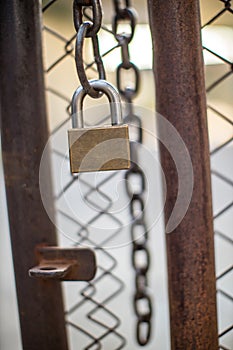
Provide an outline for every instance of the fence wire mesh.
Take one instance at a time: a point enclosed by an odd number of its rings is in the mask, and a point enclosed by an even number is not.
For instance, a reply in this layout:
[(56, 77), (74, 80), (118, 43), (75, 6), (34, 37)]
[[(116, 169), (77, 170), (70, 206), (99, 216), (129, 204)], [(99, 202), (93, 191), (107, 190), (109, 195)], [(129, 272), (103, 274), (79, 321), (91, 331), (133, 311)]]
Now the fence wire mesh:
[[(105, 205), (101, 206), (100, 200), (96, 196), (96, 188), (93, 184), (92, 179), (84, 176), (74, 177), (66, 176), (66, 180), (62, 187), (58, 186), (56, 197), (58, 205), (58, 220), (65, 222), (66, 229), (73, 233), (72, 239), (77, 243), (95, 246), (99, 259), (98, 274), (93, 282), (76, 286), (67, 284), (67, 291), (72, 301), (66, 308), (67, 324), (71, 330), (71, 338), (74, 330), (83, 339), (84, 349), (98, 349), (103, 348), (120, 349), (126, 347), (126, 340), (119, 330), (122, 321), (109, 305), (120, 302), (118, 297), (124, 288), (124, 282), (117, 275), (117, 260), (112, 252), (102, 249), (104, 245), (121, 234), (122, 220), (111, 211), (113, 200), (109, 194), (109, 190), (118, 175), (114, 173), (109, 173), (99, 180), (97, 184), (99, 196), (104, 200)], [(232, 224), (233, 210), (232, 191), (233, 187), (231, 163), (233, 142), (232, 133), (232, 105), (233, 65), (231, 53), (224, 51), (224, 45), (217, 47), (210, 39), (212, 33), (219, 27), (221, 38), (227, 46), (231, 46), (230, 37), (224, 28), (225, 19), (232, 30), (232, 5), (230, 0), (215, 0), (212, 11), (207, 11), (206, 1), (201, 1), (202, 13), (206, 19), (203, 28), (203, 47), (207, 62), (206, 75), (208, 110), (208, 117), (211, 155), (213, 199), (216, 252), (217, 292), (220, 349), (233, 350), (233, 331), (232, 316), (233, 304), (232, 277), (233, 273), (232, 256), (233, 243), (232, 236)], [(79, 84), (75, 69), (74, 50), (75, 33), (72, 22), (72, 6), (71, 1), (53, 0), (43, 2), (43, 30), (45, 50), (45, 70), (46, 88), (51, 134), (55, 139), (60, 138), (70, 118), (70, 97)], [(69, 216), (64, 208), (63, 195), (71, 196), (77, 187), (77, 181), (84, 189), (84, 199), (98, 210), (98, 214), (79, 221), (76, 217)], [(112, 221), (114, 227), (113, 231), (101, 240), (97, 241), (91, 230), (91, 226), (99, 221), (103, 223), (106, 219)], [(116, 42), (100, 52), (104, 58), (115, 53), (119, 48)], [(64, 155), (62, 150), (54, 146), (53, 153), (54, 163), (59, 164), (63, 161)], [(86, 63), (87, 74), (90, 79), (96, 77), (96, 71), (92, 61)], [(107, 20), (106, 24), (102, 26), (102, 30), (111, 38), (112, 33)], [(114, 74), (110, 72), (108, 78), (114, 82)], [(104, 296), (101, 291), (107, 286), (109, 287)], [(106, 13), (108, 19), (109, 6)], [(145, 2), (142, 3), (146, 12)], [(65, 243), (70, 244), (70, 239)], [(68, 78), (69, 84), (65, 84)]]
[[(70, 177), (61, 192), (57, 193), (56, 200), (60, 208), (58, 212), (58, 220), (61, 221), (67, 220), (67, 225), (72, 225), (75, 231), (76, 238), (72, 238), (75, 244), (94, 246), (98, 257), (98, 273), (96, 278), (91, 282), (83, 286), (77, 287), (80, 298), (76, 297), (67, 307), (66, 312), (66, 319), (67, 326), (71, 327), (74, 331), (79, 333), (81, 343), (86, 344), (84, 349), (102, 349), (103, 345), (107, 347), (106, 343), (111, 345), (114, 349), (122, 349), (125, 345), (125, 339), (118, 331), (121, 321), (117, 314), (113, 313), (108, 305), (121, 292), (124, 287), (123, 281), (116, 276), (115, 270), (117, 262), (113, 255), (103, 248), (106, 244), (118, 235), (121, 231), (122, 222), (110, 212), (113, 202), (108, 190), (108, 181), (113, 185), (117, 172), (109, 174), (93, 185), (92, 182), (87, 180), (88, 176)], [(81, 183), (85, 188), (83, 193), (86, 204), (91, 207), (94, 205), (95, 209), (86, 220), (84, 225), (73, 216), (69, 216), (64, 210), (64, 205), (59, 203), (65, 191), (67, 196), (72, 193), (76, 193), (77, 182)], [(45, 25), (44, 30), (55, 38), (63, 46), (65, 50), (64, 54), (59, 55), (46, 69), (46, 73), (49, 74), (56, 70), (56, 67), (61, 64), (68, 58), (74, 59), (73, 49), (75, 36), (66, 38)], [(95, 236), (90, 234), (90, 227), (103, 220), (111, 221), (113, 227), (115, 227), (107, 237), (102, 237), (100, 241), (95, 241)], [(70, 120), (70, 108), (68, 95), (62, 93), (54, 88), (48, 87), (46, 91), (64, 102), (68, 120)], [(52, 130), (52, 134), (56, 137), (62, 129), (64, 121)], [(63, 161), (64, 154), (54, 147), (53, 153)], [(96, 190), (105, 205), (101, 205), (99, 198), (96, 198)], [(104, 285), (109, 287), (106, 293), (100, 292), (104, 289)], [(43, 8), (48, 10), (52, 2)], [(75, 318), (82, 319), (82, 323)], [(76, 77), (75, 70), (72, 75)], [(67, 288), (72, 288), (72, 286), (67, 285)]]
[[(208, 111), (208, 119), (210, 143), (211, 170), (212, 176), (213, 207), (215, 235), (215, 242), (217, 298), (220, 349), (230, 350), (233, 349), (233, 292), (232, 288), (233, 268), (233, 262), (232, 258), (233, 254), (232, 220), (233, 216), (233, 192), (232, 169), (233, 142), (232, 131), (233, 131), (232, 106), (233, 94), (232, 96), (233, 76), (233, 55), (226, 48), (232, 46), (233, 32), (232, 33), (233, 19), (233, 15), (232, 2), (227, 0), (216, 1), (214, 10), (203, 25), (202, 30), (204, 55), (206, 55), (206, 61), (211, 63), (206, 70), (206, 87)], [(208, 40), (208, 35), (215, 32), (215, 42)], [(231, 28), (228, 33), (227, 28)]]
[[(57, 209), (57, 221), (59, 227), (65, 227), (64, 231), (69, 232), (69, 238), (64, 240), (64, 235), (60, 236), (63, 245), (70, 245), (70, 241), (80, 245), (87, 245), (95, 248), (98, 264), (97, 276), (92, 282), (78, 285), (66, 283), (66, 322), (71, 341), (71, 349), (79, 340), (79, 348), (92, 349), (121, 349), (126, 347), (126, 338), (120, 330), (122, 320), (116, 310), (121, 301), (118, 297), (123, 291), (125, 284), (117, 269), (119, 265), (119, 256), (117, 260), (113, 251), (102, 248), (117, 241), (117, 236), (122, 235), (122, 228), (124, 224), (122, 217), (114, 213), (113, 193), (112, 188), (121, 174), (114, 172), (110, 172), (100, 175), (97, 180), (90, 174), (75, 176), (66, 174), (64, 182), (61, 186), (57, 183), (55, 171), (54, 176)], [(43, 3), (44, 23), (43, 29), (45, 49), (45, 75), (49, 114), (49, 123), (51, 128), (53, 169), (58, 169), (57, 166), (63, 162), (64, 158), (64, 148), (60, 147), (62, 138), (67, 139), (66, 131), (70, 126), (70, 97), (79, 84), (75, 66), (75, 57), (74, 52), (76, 33), (74, 33), (72, 17), (72, 2), (51, 1)], [(76, 198), (76, 211), (78, 207), (82, 213), (79, 221), (76, 216), (70, 215), (65, 203), (66, 199), (72, 202), (78, 186), (82, 188), (82, 193), (86, 211), (79, 208), (84, 205)], [(85, 62), (87, 75), (90, 80), (96, 77), (96, 69), (93, 61)], [(114, 46), (110, 46), (101, 52), (103, 57), (112, 54), (115, 50), (119, 50), (119, 44), (115, 41)], [(112, 45), (114, 35), (109, 25), (102, 25), (102, 35), (107, 35), (111, 38), (110, 45)], [(101, 226), (105, 227), (109, 225), (106, 235), (101, 232), (101, 237), (92, 230)], [(57, 18), (65, 16), (67, 8), (67, 15), (61, 27)], [(97, 124), (103, 124), (106, 118), (98, 120)], [(67, 83), (64, 77), (64, 71), (68, 78)], [(115, 73), (112, 73), (110, 80), (114, 78)], [(126, 255), (122, 260), (128, 260)], [(64, 160), (68, 163), (68, 156)], [(114, 15), (112, 3), (112, 16)], [(88, 52), (88, 42), (86, 50)]]

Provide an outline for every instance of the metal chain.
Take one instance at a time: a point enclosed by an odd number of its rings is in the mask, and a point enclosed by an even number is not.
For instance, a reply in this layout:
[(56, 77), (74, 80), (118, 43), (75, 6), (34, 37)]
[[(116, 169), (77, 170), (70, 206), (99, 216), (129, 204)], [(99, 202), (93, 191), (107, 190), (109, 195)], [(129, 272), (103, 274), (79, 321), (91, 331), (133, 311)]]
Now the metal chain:
[[(130, 212), (132, 219), (131, 232), (132, 246), (132, 264), (135, 271), (135, 291), (133, 301), (134, 310), (137, 317), (136, 332), (137, 341), (139, 345), (146, 345), (150, 339), (151, 331), (152, 304), (148, 291), (147, 275), (150, 265), (150, 254), (147, 246), (148, 236), (148, 232), (144, 216), (144, 209), (145, 175), (138, 165), (138, 143), (142, 143), (143, 135), (141, 121), (139, 117), (134, 114), (132, 102), (139, 90), (140, 86), (140, 75), (138, 67), (130, 60), (129, 45), (133, 38), (135, 30), (137, 15), (136, 11), (130, 7), (130, 1), (125, 0), (123, 5), (120, 0), (114, 0), (115, 10), (115, 15), (113, 19), (112, 31), (121, 49), (122, 62), (118, 66), (116, 70), (117, 80), (117, 87), (121, 95), (128, 105), (128, 114), (123, 120), (132, 126), (136, 126), (137, 136), (130, 142), (131, 154), (131, 168), (125, 173), (126, 183), (126, 190), (130, 198)], [(94, 57), (100, 79), (105, 79), (105, 71), (101, 55), (99, 51), (98, 34), (102, 21), (102, 9), (100, 0), (74, 0), (73, 4), (74, 24), (77, 33), (75, 58), (77, 71), (80, 82), (87, 94), (94, 98), (99, 98), (102, 94), (93, 88), (87, 78), (84, 66), (83, 53), (84, 38), (91, 38), (92, 42)], [(134, 87), (124, 86), (123, 74), (125, 70), (131, 70), (134, 77)], [(130, 33), (118, 33), (118, 30), (120, 22), (129, 23)], [(139, 191), (134, 189), (131, 180), (132, 176), (138, 177), (142, 188)], [(88, 21), (83, 22), (86, 6), (91, 7), (93, 12), (92, 18), (88, 17)], [(139, 229), (142, 233), (140, 238), (136, 233)]]
[[(126, 6), (125, 8), (120, 7), (118, 0), (114, 0), (114, 3), (116, 11), (115, 15), (113, 19), (112, 30), (116, 40), (117, 40), (118, 44), (121, 48), (122, 62), (118, 65), (116, 73), (117, 73), (117, 86), (120, 93), (123, 98), (130, 104), (132, 100), (135, 97), (139, 90), (140, 84), (140, 79), (139, 70), (136, 65), (131, 62), (130, 57), (129, 48), (129, 44), (134, 36), (137, 15), (136, 11), (132, 8), (127, 6), (127, 3), (129, 6), (129, 2), (126, 1)], [(134, 76), (134, 88), (125, 86), (124, 88), (122, 85), (122, 74), (124, 70), (130, 70), (130, 68), (133, 72)], [(128, 22), (130, 27), (130, 33), (118, 33), (118, 27), (120, 22)]]
[[(148, 293), (148, 281), (147, 276), (150, 266), (150, 253), (148, 247), (148, 231), (145, 219), (144, 210), (144, 194), (146, 189), (145, 184), (145, 175), (134, 160), (138, 160), (137, 148), (138, 144), (134, 141), (132, 141), (130, 146), (133, 151), (131, 154), (133, 158), (131, 161), (131, 168), (125, 173), (126, 185), (126, 190), (131, 200), (130, 203), (130, 212), (132, 220), (131, 229), (132, 251), (132, 264), (135, 271), (135, 290), (133, 302), (134, 310), (137, 317), (136, 336), (139, 345), (146, 345), (150, 339), (151, 331), (152, 305), (151, 299)], [(138, 186), (132, 186), (135, 181)], [(140, 131), (137, 136), (140, 138)], [(134, 156), (136, 153), (136, 159)]]
[[(94, 58), (97, 68), (99, 79), (105, 79), (106, 77), (105, 71), (101, 55), (100, 55), (98, 39), (98, 31), (100, 30), (102, 22), (102, 8), (100, 0), (74, 0), (73, 5), (73, 10), (74, 26), (77, 33), (76, 40), (75, 60), (76, 64), (77, 72), (80, 82), (84, 89), (87, 94), (94, 98), (99, 98), (102, 94), (102, 93), (94, 89), (89, 82), (86, 73), (84, 66), (83, 53), (84, 38), (91, 38), (94, 56)], [(83, 13), (86, 6), (92, 7), (93, 15), (93, 21), (87, 21), (83, 22)]]
[[(135, 64), (130, 61), (129, 45), (133, 38), (135, 30), (137, 15), (136, 11), (130, 7), (130, 1), (124, 1), (124, 7), (120, 0), (114, 0), (115, 15), (113, 21), (112, 29), (116, 40), (121, 48), (121, 53), (122, 61), (118, 66), (116, 70), (117, 80), (117, 87), (123, 99), (127, 102), (128, 110), (127, 115), (123, 120), (129, 124), (130, 132), (135, 130), (133, 140), (131, 135), (130, 147), (131, 153), (131, 165), (129, 170), (125, 172), (126, 187), (126, 191), (130, 199), (130, 212), (132, 220), (131, 229), (132, 251), (132, 264), (135, 271), (135, 291), (133, 301), (134, 311), (137, 318), (136, 331), (137, 341), (139, 345), (144, 346), (149, 342), (151, 334), (152, 304), (151, 299), (148, 293), (148, 285), (147, 274), (150, 267), (150, 255), (147, 244), (148, 242), (148, 231), (144, 215), (144, 196), (146, 188), (145, 174), (138, 165), (138, 145), (143, 142), (143, 133), (141, 120), (138, 116), (134, 114), (133, 107), (133, 100), (139, 91), (140, 83), (140, 75), (139, 70)], [(134, 87), (123, 86), (122, 74), (124, 70), (128, 70), (131, 69), (134, 76)], [(118, 27), (120, 22), (128, 22), (130, 27), (130, 33), (118, 33)], [(137, 186), (133, 186), (136, 181)]]

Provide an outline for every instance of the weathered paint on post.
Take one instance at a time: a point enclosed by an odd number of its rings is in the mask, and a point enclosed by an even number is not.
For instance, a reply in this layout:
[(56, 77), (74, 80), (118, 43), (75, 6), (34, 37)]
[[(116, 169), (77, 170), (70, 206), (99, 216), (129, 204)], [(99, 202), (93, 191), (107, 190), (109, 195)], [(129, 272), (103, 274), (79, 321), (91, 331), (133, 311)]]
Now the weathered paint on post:
[[(36, 246), (43, 244), (56, 245), (56, 235), (54, 227), (44, 210), (39, 191), (39, 168), (41, 156), (48, 136), (45, 108), (43, 71), (41, 53), (41, 30), (39, 1), (25, 0), (10, 0), (1, 2), (0, 17), (0, 77), (1, 119), (2, 145), (4, 169), (10, 229), (17, 293), (23, 348), (25, 350), (68, 350), (67, 344), (61, 287), (58, 281), (46, 281), (30, 278), (28, 274), (29, 269), (37, 263), (35, 251)], [(50, 172), (48, 163), (46, 176), (47, 182), (47, 193), (51, 200), (51, 210), (53, 210)]]
[[(185, 143), (191, 156), (194, 173), (194, 188), (191, 202), (185, 217), (176, 229), (171, 233), (166, 235), (168, 268), (171, 330), (171, 342), (173, 350), (202, 349), (216, 350), (218, 346), (217, 335), (216, 299), (213, 225), (208, 138), (206, 110), (206, 102), (200, 29), (199, 2), (195, 0), (186, 1), (176, 0), (167, 1), (161, 0), (148, 0), (150, 20), (154, 51), (154, 70), (156, 86), (156, 109), (175, 126)], [(165, 217), (166, 223), (175, 204), (178, 188), (178, 179), (175, 165), (166, 149), (161, 144), (161, 162), (166, 177), (167, 195), (165, 210)]]

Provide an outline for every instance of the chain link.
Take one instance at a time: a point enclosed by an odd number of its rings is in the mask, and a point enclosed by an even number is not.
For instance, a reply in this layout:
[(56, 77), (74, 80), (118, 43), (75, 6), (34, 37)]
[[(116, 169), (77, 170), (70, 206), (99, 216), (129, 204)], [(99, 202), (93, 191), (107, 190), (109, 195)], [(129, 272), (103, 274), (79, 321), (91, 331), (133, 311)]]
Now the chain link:
[[(113, 24), (112, 27), (113, 33), (116, 39), (119, 43), (125, 42), (130, 43), (133, 38), (135, 30), (136, 20), (136, 13), (134, 9), (130, 8), (122, 8), (124, 9), (119, 9), (116, 13), (113, 20)], [(128, 33), (124, 33), (118, 34), (118, 26), (121, 21), (125, 22), (129, 22), (130, 30), (132, 30)]]
[[(132, 99), (136, 96), (139, 90), (140, 78), (139, 71), (137, 67), (131, 62), (128, 59), (124, 61), (117, 67), (117, 86), (120, 93), (125, 99), (128, 103), (130, 103)], [(124, 89), (122, 86), (122, 84), (121, 71), (125, 70), (129, 70), (130, 68), (134, 73), (134, 78), (135, 76), (134, 83), (134, 88), (128, 88), (127, 85)], [(123, 52), (125, 45), (123, 45), (122, 51)], [(123, 53), (122, 54), (122, 58), (123, 56), (124, 58)]]
[[(140, 86), (140, 76), (139, 71), (136, 65), (131, 62), (130, 58), (129, 45), (133, 38), (135, 33), (135, 29), (137, 17), (137, 12), (132, 8), (128, 6), (130, 5), (129, 1), (125, 1), (126, 7), (120, 7), (120, 1), (114, 1), (116, 11), (115, 15), (113, 19), (112, 30), (116, 40), (121, 48), (121, 52), (122, 62), (118, 66), (116, 71), (117, 73), (117, 87), (122, 97), (129, 103), (131, 103), (132, 99), (136, 96), (139, 90)], [(122, 82), (123, 70), (132, 70), (134, 77), (134, 87), (129, 88), (128, 86), (122, 87)], [(118, 33), (118, 29), (120, 22), (129, 23), (130, 32), (126, 33)]]
[[(84, 66), (83, 55), (83, 47), (85, 38), (91, 38), (93, 50), (94, 58), (97, 68), (99, 79), (105, 80), (106, 76), (104, 67), (101, 55), (100, 55), (98, 39), (98, 31), (100, 30), (102, 22), (102, 9), (100, 0), (74, 0), (73, 5), (73, 10), (74, 26), (77, 32), (76, 41), (75, 59), (77, 71), (79, 78), (80, 82), (84, 89), (87, 94), (94, 98), (99, 98), (102, 94), (102, 93), (94, 89), (89, 82), (86, 73)], [(83, 22), (83, 13), (85, 6), (91, 6), (93, 13), (93, 20)]]
[[(131, 166), (133, 167), (129, 170), (131, 171), (126, 172), (125, 176), (126, 182), (126, 190), (129, 197), (131, 198), (134, 196), (136, 196), (141, 197), (143, 194), (145, 190), (145, 176), (143, 172), (140, 168), (136, 166)], [(134, 187), (136, 187), (130, 179), (131, 178), (137, 179), (137, 183), (140, 182), (140, 186), (136, 186), (140, 188), (139, 189)]]
[[(147, 245), (148, 241), (148, 232), (144, 214), (144, 196), (146, 189), (146, 181), (144, 172), (138, 165), (138, 145), (143, 142), (143, 133), (141, 119), (133, 112), (133, 100), (139, 91), (140, 85), (140, 73), (137, 67), (130, 59), (130, 54), (129, 45), (134, 36), (136, 23), (137, 15), (134, 9), (130, 7), (130, 1), (126, 1), (114, 0), (115, 12), (112, 28), (115, 38), (121, 48), (121, 54), (122, 62), (117, 66), (116, 73), (117, 87), (122, 97), (127, 103), (128, 110), (124, 122), (129, 123), (131, 159), (131, 165), (129, 170), (125, 174), (126, 191), (130, 199), (130, 212), (132, 221), (131, 228), (132, 252), (132, 263), (135, 273), (135, 291), (133, 301), (134, 312), (137, 318), (136, 329), (136, 338), (139, 345), (144, 346), (149, 342), (151, 334), (152, 302), (148, 292), (148, 285), (147, 274), (150, 267), (150, 253)], [(133, 82), (133, 87), (129, 87), (123, 78), (124, 70), (132, 70), (133, 74), (132, 80)], [(130, 31), (127, 33), (119, 33), (118, 30), (120, 22), (129, 23)]]
[(121, 0), (123, 1), (119, 0), (114, 0), (114, 2), (115, 12), (118, 13), (121, 9), (125, 7), (125, 8), (129, 8), (131, 5), (131, 1), (129, 0), (123, 0), (125, 1)]
[(86, 37), (90, 37), (97, 34), (101, 27), (102, 21), (102, 15), (103, 13), (101, 4), (100, 0), (85, 1), (81, 0), (74, 0), (73, 5), (73, 15), (74, 25), (76, 32), (78, 32), (80, 27), (83, 22), (83, 8), (88, 5), (84, 5), (89, 3), (88, 7), (89, 5), (92, 9), (93, 13), (93, 23), (92, 21), (88, 21), (89, 24), (90, 22), (90, 27), (87, 32)]
[[(147, 345), (150, 339), (151, 333), (151, 321), (147, 321), (141, 320), (139, 319), (137, 322), (137, 340), (139, 345), (143, 346)], [(144, 327), (145, 325), (146, 327), (146, 328)]]

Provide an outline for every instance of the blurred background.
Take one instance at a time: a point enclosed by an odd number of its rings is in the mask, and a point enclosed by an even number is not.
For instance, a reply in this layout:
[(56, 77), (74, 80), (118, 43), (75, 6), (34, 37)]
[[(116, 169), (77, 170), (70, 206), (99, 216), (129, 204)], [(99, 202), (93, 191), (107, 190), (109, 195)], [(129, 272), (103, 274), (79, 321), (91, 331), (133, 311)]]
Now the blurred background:
[[(107, 308), (121, 321), (117, 331), (103, 341), (103, 349), (112, 349), (120, 345), (122, 338), (127, 338), (126, 349), (137, 349), (135, 338), (135, 318), (132, 305), (134, 271), (131, 265), (131, 247), (129, 243), (129, 225), (128, 200), (124, 188), (123, 174), (81, 175), (79, 182), (70, 183), (67, 154), (67, 131), (71, 126), (69, 118), (69, 105), (73, 92), (79, 85), (73, 51), (65, 51), (65, 46), (74, 34), (72, 14), (72, 0), (58, 0), (43, 13), (43, 51), (48, 119), (51, 135), (53, 176), (59, 245), (68, 246), (81, 241), (84, 245), (97, 246), (104, 240), (102, 227), (106, 227), (104, 235), (111, 233), (115, 236), (107, 246), (107, 254), (103, 251), (98, 251), (99, 278), (103, 268), (110, 269), (112, 263), (117, 260), (117, 265), (109, 275), (96, 284), (96, 300), (101, 301), (119, 291), (117, 295), (107, 304)], [(201, 11), (203, 51), (205, 67), (208, 109), (208, 120), (212, 175), (213, 207), (215, 232), (215, 253), (216, 261), (218, 320), (221, 349), (233, 350), (233, 197), (233, 125), (233, 76), (232, 72), (233, 52), (233, 13), (225, 7), (231, 1), (207, 0), (200, 0)], [(149, 273), (149, 288), (154, 305), (153, 320), (153, 333), (151, 341), (145, 348), (149, 350), (156, 349), (170, 350), (165, 241), (163, 227), (163, 215), (162, 176), (158, 158), (158, 149), (155, 134), (155, 111), (156, 106), (152, 65), (152, 47), (147, 12), (147, 1), (133, 0), (131, 5), (138, 11), (138, 23), (134, 38), (130, 46), (131, 60), (140, 68), (141, 82), (140, 91), (134, 102), (136, 114), (141, 118), (145, 134), (144, 148), (140, 149), (140, 164), (146, 175), (147, 185), (145, 214), (150, 231), (149, 246), (151, 250), (151, 265)], [(22, 350), (19, 325), (10, 244), (2, 165), (0, 165), (0, 220), (2, 229), (0, 251), (0, 259), (3, 267), (0, 276), (0, 350)], [(88, 303), (80, 307), (79, 303), (83, 300), (80, 292), (86, 287), (86, 283), (64, 283), (65, 308), (70, 345), (70, 349), (82, 349), (90, 343), (90, 337), (76, 327), (79, 325), (93, 334), (100, 335), (104, 329), (89, 320), (86, 316), (91, 309)], [(103, 98), (100, 102), (86, 97), (85, 102), (87, 122), (100, 122), (108, 113), (107, 100)], [(121, 61), (120, 48), (116, 48), (103, 57), (108, 80), (116, 85), (116, 67)], [(99, 37), (101, 55), (117, 45), (113, 35), (105, 30), (101, 30)], [(104, 24), (110, 30), (114, 11), (111, 0), (103, 0)], [(95, 317), (111, 325), (115, 321), (114, 317), (108, 315), (101, 310)], [(111, 204), (109, 212), (93, 221), (96, 212), (100, 210), (99, 206)], [(91, 42), (86, 42), (85, 47), (86, 64), (92, 62)], [(88, 237), (80, 235), (80, 225), (87, 225)], [(87, 76), (91, 79), (97, 76), (94, 69), (87, 69)], [(97, 196), (91, 189), (100, 184), (101, 196)], [(85, 195), (91, 191), (92, 198), (86, 201)], [(43, 7), (48, 3), (43, 0)], [(122, 31), (128, 30), (122, 26)]]

